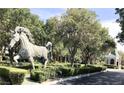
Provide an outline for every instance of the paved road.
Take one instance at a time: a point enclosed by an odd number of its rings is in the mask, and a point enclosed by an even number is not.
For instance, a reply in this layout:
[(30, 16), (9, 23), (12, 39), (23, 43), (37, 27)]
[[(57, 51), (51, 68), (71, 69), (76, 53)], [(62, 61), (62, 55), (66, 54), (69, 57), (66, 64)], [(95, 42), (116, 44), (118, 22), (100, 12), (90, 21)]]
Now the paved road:
[(89, 77), (85, 77), (77, 79), (71, 80), (66, 81), (57, 83), (59, 85), (124, 85), (124, 71), (120, 70), (108, 70), (107, 72), (103, 72), (96, 75), (91, 76)]

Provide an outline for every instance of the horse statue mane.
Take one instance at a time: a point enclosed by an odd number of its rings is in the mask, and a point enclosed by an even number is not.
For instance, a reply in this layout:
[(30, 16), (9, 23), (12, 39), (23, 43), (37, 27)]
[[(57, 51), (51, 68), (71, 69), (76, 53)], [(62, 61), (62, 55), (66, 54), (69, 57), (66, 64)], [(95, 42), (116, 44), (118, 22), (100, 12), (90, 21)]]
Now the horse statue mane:
[(21, 33), (19, 32), (24, 32), (27, 36), (30, 42), (34, 44), (34, 41), (33, 36), (28, 28), (17, 26), (15, 29), (16, 32)]

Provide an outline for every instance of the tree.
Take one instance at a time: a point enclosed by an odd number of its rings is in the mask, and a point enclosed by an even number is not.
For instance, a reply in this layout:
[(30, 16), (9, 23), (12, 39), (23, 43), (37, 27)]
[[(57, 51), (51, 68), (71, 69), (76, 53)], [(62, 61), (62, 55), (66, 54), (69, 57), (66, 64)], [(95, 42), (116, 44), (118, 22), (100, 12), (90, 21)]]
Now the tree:
[(121, 64), (124, 65), (124, 52), (120, 51), (119, 50), (119, 55), (121, 58)]
[(73, 66), (75, 58), (75, 57), (79, 48), (81, 52), (81, 56), (82, 62), (86, 63), (84, 64), (92, 63), (92, 61), (97, 59), (99, 56), (103, 54), (104, 50), (102, 51), (101, 49), (105, 42), (106, 41), (110, 39), (110, 36), (108, 35), (108, 31), (107, 29), (102, 27), (98, 20), (96, 18), (96, 14), (93, 12), (87, 9), (67, 9), (66, 13), (62, 15), (60, 19), (60, 23), (58, 29), (59, 27), (59, 35), (63, 42), (65, 48), (66, 46), (71, 57), (71, 62)]
[(115, 9), (116, 11), (116, 13), (114, 13), (119, 15), (119, 17), (116, 21), (118, 24), (119, 22), (122, 32), (118, 33), (117, 37), (119, 40), (117, 41), (123, 44), (124, 42), (124, 8), (119, 8), (121, 9), (117, 8)]
[(62, 61), (62, 56), (66, 56), (68, 53), (67, 49), (65, 48), (61, 39), (59, 36), (60, 36), (60, 34), (58, 30), (59, 30), (58, 27), (60, 23), (60, 21), (58, 17), (53, 17), (49, 18), (46, 22), (45, 27), (45, 31), (47, 36), (46, 37), (46, 41), (51, 41), (53, 45), (53, 59), (55, 60)]
[(58, 34), (62, 40), (63, 42), (64, 47), (65, 47), (67, 48), (70, 55), (71, 61), (72, 66), (73, 66), (75, 58), (75, 56), (77, 52), (79, 45), (79, 39), (78, 39), (79, 37), (77, 35), (78, 30), (77, 29), (77, 21), (79, 20), (76, 20), (80, 17), (77, 15), (81, 12), (77, 10), (79, 9), (68, 9), (65, 14), (62, 15), (60, 20), (60, 24), (58, 28), (59, 28), (58, 31), (59, 29), (59, 34)]

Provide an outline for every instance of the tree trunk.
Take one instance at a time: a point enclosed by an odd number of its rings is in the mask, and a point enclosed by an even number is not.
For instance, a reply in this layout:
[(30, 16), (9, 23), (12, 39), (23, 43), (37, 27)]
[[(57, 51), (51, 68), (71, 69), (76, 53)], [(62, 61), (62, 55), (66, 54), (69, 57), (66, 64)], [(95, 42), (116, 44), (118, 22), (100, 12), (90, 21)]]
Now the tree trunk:
[(64, 57), (64, 62), (67, 62), (67, 56)]
[(2, 62), (2, 51), (0, 51), (0, 62)]
[(74, 55), (71, 55), (71, 65), (73, 68), (74, 64)]
[(9, 49), (9, 51), (10, 63), (13, 64), (13, 49)]

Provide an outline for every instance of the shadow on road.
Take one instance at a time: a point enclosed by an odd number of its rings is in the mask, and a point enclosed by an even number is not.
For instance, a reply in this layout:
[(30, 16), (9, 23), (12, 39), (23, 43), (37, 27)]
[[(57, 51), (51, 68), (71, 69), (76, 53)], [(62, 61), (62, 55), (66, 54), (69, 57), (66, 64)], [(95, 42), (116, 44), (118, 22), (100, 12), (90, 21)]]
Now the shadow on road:
[(124, 72), (117, 72), (107, 71), (109, 72), (104, 72), (99, 74), (88, 77), (78, 78), (80, 79), (69, 80), (62, 82), (56, 83), (59, 85), (124, 85)]

